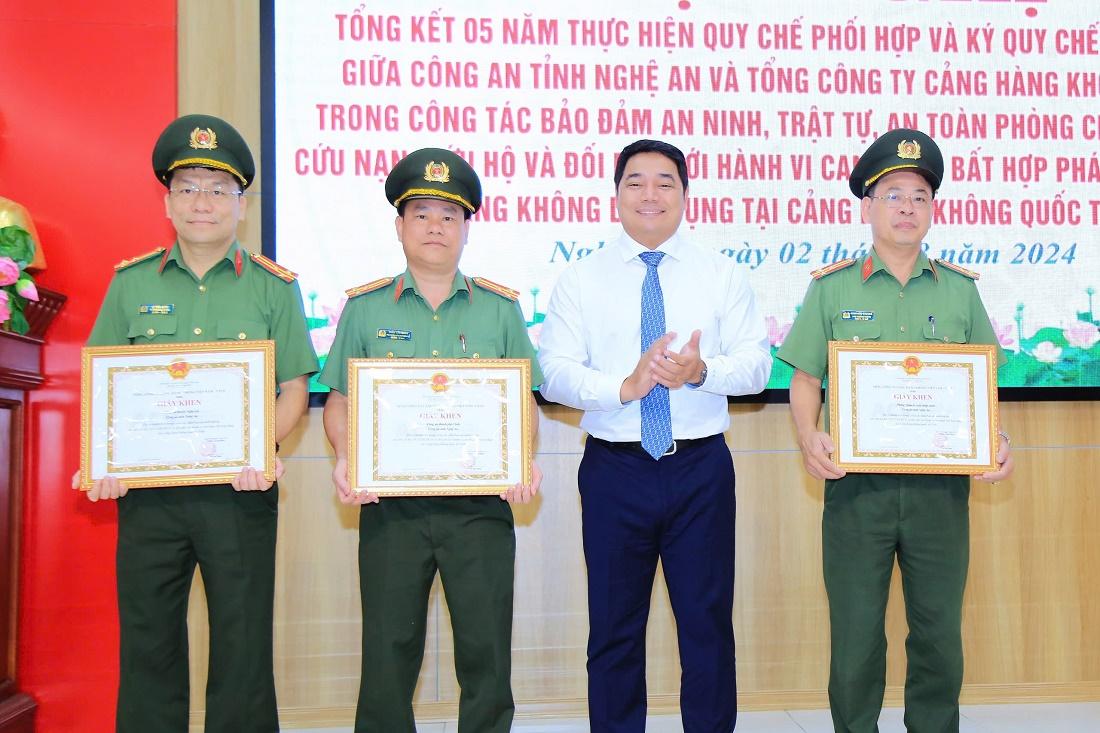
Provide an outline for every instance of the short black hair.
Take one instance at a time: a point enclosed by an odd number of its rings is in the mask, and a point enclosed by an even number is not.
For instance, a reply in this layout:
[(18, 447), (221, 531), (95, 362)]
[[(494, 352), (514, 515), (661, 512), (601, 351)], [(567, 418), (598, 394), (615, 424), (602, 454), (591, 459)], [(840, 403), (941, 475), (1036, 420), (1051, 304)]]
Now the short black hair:
[(617, 190), (622, 179), (627, 162), (634, 155), (642, 153), (657, 153), (671, 160), (676, 166), (684, 191), (688, 190), (688, 179), (686, 159), (682, 151), (673, 145), (662, 141), (644, 139), (633, 142), (622, 149), (616, 165), (614, 175), (614, 185)]

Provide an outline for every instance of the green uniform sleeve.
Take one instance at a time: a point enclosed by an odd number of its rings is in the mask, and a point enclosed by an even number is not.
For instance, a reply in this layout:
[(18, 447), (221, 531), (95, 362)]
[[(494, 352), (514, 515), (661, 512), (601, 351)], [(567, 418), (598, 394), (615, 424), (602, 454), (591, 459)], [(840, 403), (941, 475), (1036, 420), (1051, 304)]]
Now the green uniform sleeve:
[(827, 372), (828, 342), (831, 338), (831, 324), (824, 298), (824, 289), (822, 281), (814, 280), (809, 287), (803, 303), (787, 336), (777, 352), (777, 357), (793, 367), (819, 379), (824, 379)]
[(518, 302), (511, 302), (503, 318), (505, 352), (506, 358), (528, 358), (531, 365), (531, 387), (535, 388), (541, 385), (544, 379), (536, 354), (536, 350), (530, 340), (525, 320)]
[(318, 379), (323, 384), (336, 391), (347, 394), (347, 358), (362, 358), (368, 355), (359, 335), (360, 330), (356, 325), (359, 319), (366, 316), (360, 313), (365, 301), (361, 298), (351, 298), (346, 304), (338, 322), (336, 334), (327, 356), (325, 364)]
[(318, 371), (318, 362), (309, 335), (304, 313), (304, 308), (299, 286), (296, 281), (279, 287), (271, 318), (270, 332), (276, 346), (276, 381), (282, 383), (303, 375), (312, 375)]
[(128, 317), (123, 311), (121, 294), (124, 286), (121, 281), (121, 276), (117, 273), (111, 281), (92, 330), (87, 340), (87, 346), (109, 346), (124, 345), (129, 343), (128, 332)]

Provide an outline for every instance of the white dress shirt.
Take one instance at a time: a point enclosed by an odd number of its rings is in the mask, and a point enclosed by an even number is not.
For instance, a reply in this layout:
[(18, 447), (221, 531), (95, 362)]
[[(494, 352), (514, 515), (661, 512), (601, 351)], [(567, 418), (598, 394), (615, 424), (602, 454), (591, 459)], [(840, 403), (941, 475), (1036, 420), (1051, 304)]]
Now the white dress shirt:
[[(623, 233), (618, 240), (572, 265), (562, 274), (551, 297), (539, 341), (539, 359), (545, 380), (540, 390), (547, 399), (586, 411), (580, 425), (592, 436), (611, 441), (640, 441), (640, 400), (620, 404), (620, 386), (635, 368), (641, 356), (641, 290), (647, 267), (637, 256), (648, 249)], [(744, 274), (726, 257), (693, 244), (676, 234), (656, 249), (666, 255), (657, 269), (665, 302), (666, 331), (678, 334), (669, 348), (680, 351), (695, 329), (701, 330), (700, 355), (709, 369), (705, 381), (697, 390), (687, 386), (669, 391), (674, 439), (700, 438), (724, 432), (730, 426), (726, 396), (761, 392), (769, 379), (772, 362), (766, 328)]]

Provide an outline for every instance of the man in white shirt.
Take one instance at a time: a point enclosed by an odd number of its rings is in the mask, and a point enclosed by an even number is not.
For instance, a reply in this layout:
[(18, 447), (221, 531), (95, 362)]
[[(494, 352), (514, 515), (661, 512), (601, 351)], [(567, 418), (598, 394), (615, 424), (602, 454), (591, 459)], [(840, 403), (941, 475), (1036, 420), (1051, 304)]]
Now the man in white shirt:
[(760, 392), (768, 381), (772, 362), (764, 323), (745, 278), (729, 259), (687, 241), (678, 234), (689, 184), (683, 152), (668, 143), (642, 139), (623, 149), (614, 172), (619, 216), (625, 230), (618, 241), (568, 268), (555, 287), (541, 333), (539, 359), (546, 380), (540, 389), (547, 399), (585, 410), (581, 425), (589, 434), (579, 471), (590, 622), (588, 657), (590, 725), (593, 733), (643, 733), (646, 715), (645, 636), (653, 578), (660, 558), (677, 624), (682, 673), (680, 703), (685, 733), (730, 733), (736, 722), (735, 652), (732, 623), (735, 501), (733, 464), (722, 433), (730, 426), (726, 396)]

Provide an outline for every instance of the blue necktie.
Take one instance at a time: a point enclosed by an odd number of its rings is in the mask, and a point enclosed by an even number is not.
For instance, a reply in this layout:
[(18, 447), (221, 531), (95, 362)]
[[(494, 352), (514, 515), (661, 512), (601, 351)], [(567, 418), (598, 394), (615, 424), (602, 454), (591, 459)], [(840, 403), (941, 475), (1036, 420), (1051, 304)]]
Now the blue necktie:
[[(673, 441), (668, 387), (658, 384), (641, 400), (641, 446), (655, 459), (659, 459), (669, 448)], [(641, 352), (645, 353), (654, 342), (666, 333), (665, 315), (663, 298), (657, 268), (664, 256), (663, 252), (649, 251), (637, 255), (648, 266), (641, 292)]]

